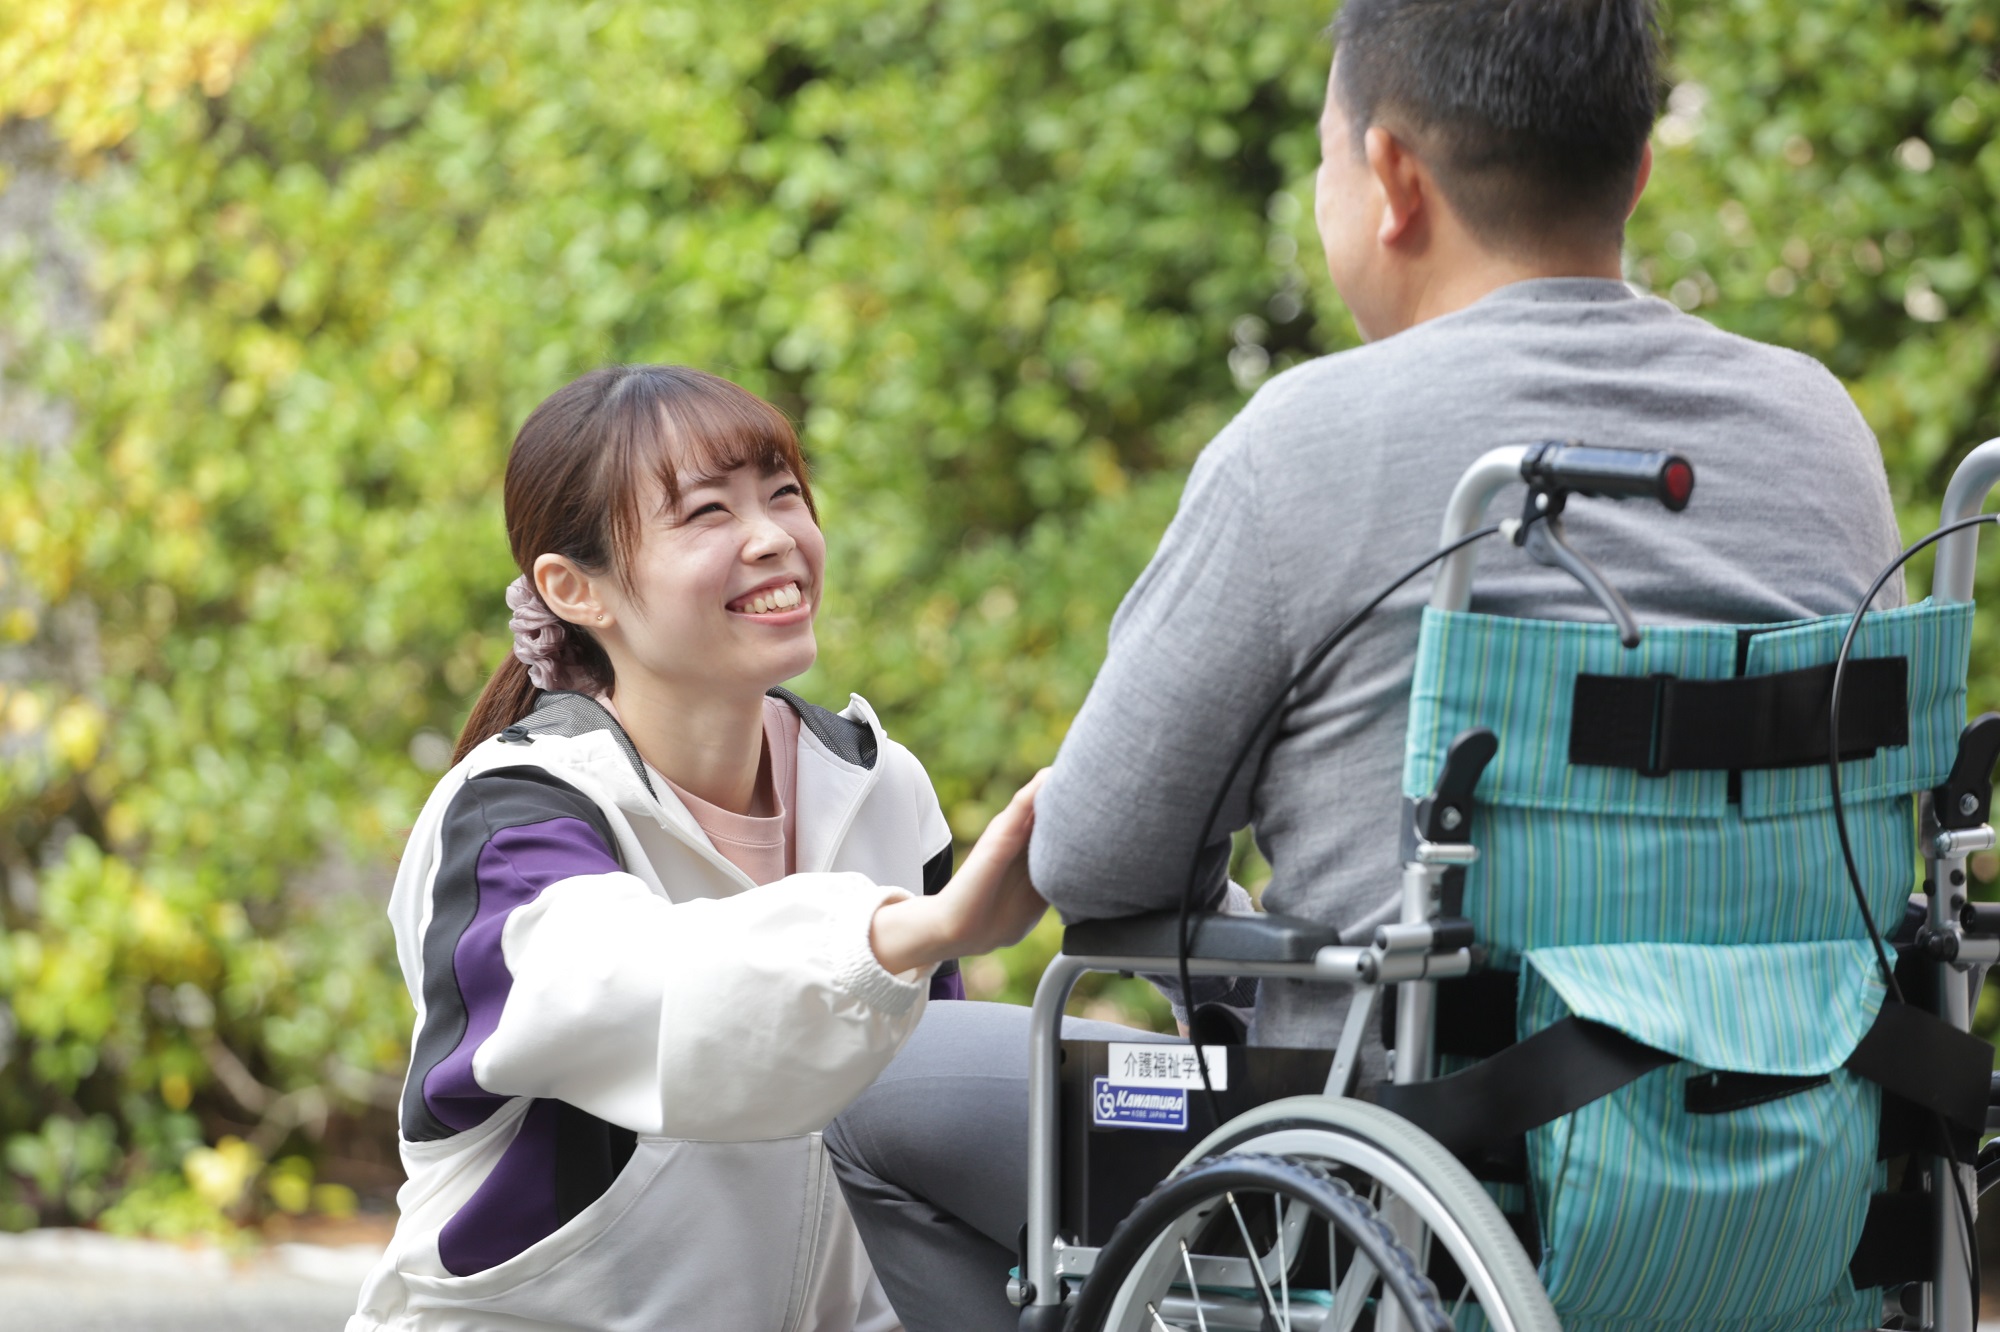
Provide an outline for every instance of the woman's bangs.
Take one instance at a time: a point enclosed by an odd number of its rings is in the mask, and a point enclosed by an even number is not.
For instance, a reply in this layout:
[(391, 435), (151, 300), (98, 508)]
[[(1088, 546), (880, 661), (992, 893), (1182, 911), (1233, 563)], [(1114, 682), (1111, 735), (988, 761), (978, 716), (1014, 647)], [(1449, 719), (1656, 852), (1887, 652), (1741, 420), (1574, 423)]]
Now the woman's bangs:
[(724, 379), (683, 367), (663, 366), (641, 368), (620, 385), (614, 446), (606, 452), (605, 462), (619, 473), (611, 478), (614, 561), (621, 582), (628, 582), (629, 552), (635, 550), (646, 518), (640, 510), (649, 489), (642, 480), (649, 475), (658, 485), (658, 503), (669, 509), (679, 503), (683, 478), (718, 478), (747, 465), (770, 475), (787, 470), (797, 479), (810, 512), (818, 519), (805, 463), (792, 423), (777, 408)]
[(740, 468), (753, 468), (767, 475), (789, 470), (808, 491), (805, 464), (791, 423), (772, 406), (731, 385), (731, 393), (718, 399), (683, 398), (662, 403), (660, 441), (653, 465), (667, 504), (677, 504), (681, 480), (692, 478), (720, 478)]

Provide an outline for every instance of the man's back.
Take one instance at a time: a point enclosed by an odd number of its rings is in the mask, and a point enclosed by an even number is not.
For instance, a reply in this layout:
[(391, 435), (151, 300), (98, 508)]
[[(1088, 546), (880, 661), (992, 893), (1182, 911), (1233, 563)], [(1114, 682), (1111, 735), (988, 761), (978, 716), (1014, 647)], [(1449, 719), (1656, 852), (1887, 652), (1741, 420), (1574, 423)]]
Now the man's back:
[[(1032, 863), (1037, 886), (1069, 918), (1115, 915), (1173, 905), (1195, 854), (1198, 826), (1247, 730), (1322, 636), (1435, 546), (1447, 498), (1463, 470), (1488, 448), (1551, 439), (1685, 453), (1698, 472), (1694, 502), (1678, 516), (1651, 505), (1576, 500), (1567, 514), (1569, 535), (1647, 622), (1764, 622), (1849, 611), (1898, 543), (1877, 444), (1837, 381), (1809, 357), (1737, 338), (1607, 279), (1559, 278), (1518, 283), (1388, 339), (1304, 365), (1271, 382), (1202, 456), (1162, 547), (1114, 620), (1111, 651), (1039, 804)], [(1427, 573), (1389, 601), (1315, 673), (1226, 811), (1223, 830), (1251, 821), (1274, 871), (1265, 907), (1349, 926), (1396, 894), (1403, 734), (1418, 615), (1431, 587)], [(1506, 615), (1595, 620), (1603, 615), (1571, 580), (1492, 538), (1479, 549), (1473, 609)], [(1325, 1043), (1344, 998), (1325, 987), (1266, 986), (1259, 1008), (1258, 1039), (1277, 1044)], [(1517, 513), (1523, 493), (1514, 487), (1494, 501), (1491, 518)]]

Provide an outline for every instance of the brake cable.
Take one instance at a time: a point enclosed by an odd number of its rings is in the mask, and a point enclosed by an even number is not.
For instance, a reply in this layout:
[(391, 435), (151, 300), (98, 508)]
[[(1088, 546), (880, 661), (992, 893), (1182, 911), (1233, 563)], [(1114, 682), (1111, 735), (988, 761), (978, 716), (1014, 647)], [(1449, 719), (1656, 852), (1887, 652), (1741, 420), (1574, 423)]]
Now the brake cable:
[[(1434, 551), (1399, 576), (1320, 641), (1284, 685), (1250, 731), (1231, 762), (1197, 836), (1194, 854), (1180, 900), (1177, 929), (1177, 972), (1191, 1033), (1195, 1009), (1189, 962), (1192, 945), (1193, 905), (1206, 848), (1222, 809), (1244, 765), (1262, 737), (1288, 707), (1292, 693), (1351, 632), (1367, 619), (1386, 599), (1431, 565), (1474, 543), (1503, 530), (1503, 524), (1492, 524), (1474, 531)], [(1212, 1082), (1204, 1048), (1197, 1037), (1193, 1045), (1208, 1107), (1218, 1127), (1224, 1122)], [(1225, 883), (1229, 864), (1224, 861)]]

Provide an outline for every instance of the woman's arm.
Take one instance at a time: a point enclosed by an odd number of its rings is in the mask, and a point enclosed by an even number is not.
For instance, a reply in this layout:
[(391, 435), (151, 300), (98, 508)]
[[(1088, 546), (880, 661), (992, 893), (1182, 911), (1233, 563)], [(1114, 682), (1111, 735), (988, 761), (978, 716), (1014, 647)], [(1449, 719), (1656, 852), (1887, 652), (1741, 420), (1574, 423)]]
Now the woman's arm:
[(637, 1132), (717, 1141), (789, 1136), (818, 1129), (880, 1073), (922, 1013), (923, 981), (887, 973), (871, 951), (870, 932), (878, 907), (906, 893), (851, 873), (799, 875), (731, 898), (672, 903), (621, 868), (597, 802), (551, 774), (523, 766), (474, 775), (452, 796), (431, 855), (405, 865), (413, 877), (402, 923), (419, 947), (415, 975), (421, 1015), (404, 1105), (403, 1130), (412, 1141), (440, 1138), (480, 1125), (512, 1096), (552, 1097)]
[(1046, 777), (1046, 769), (1028, 782), (984, 831), (956, 875), (936, 894), (885, 903), (874, 912), (870, 935), (874, 955), (886, 972), (897, 973), (1010, 945), (1027, 935), (1048, 907), (1030, 882), (1026, 855), (1034, 820), (1034, 800)]

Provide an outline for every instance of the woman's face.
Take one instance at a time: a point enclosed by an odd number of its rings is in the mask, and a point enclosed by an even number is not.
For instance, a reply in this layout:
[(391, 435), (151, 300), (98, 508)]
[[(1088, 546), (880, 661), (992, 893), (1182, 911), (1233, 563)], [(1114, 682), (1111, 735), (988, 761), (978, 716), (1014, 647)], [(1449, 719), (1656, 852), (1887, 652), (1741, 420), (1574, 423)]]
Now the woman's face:
[(758, 694), (807, 670), (817, 656), (813, 622), (821, 592), (825, 550), (823, 537), (791, 472), (746, 464), (718, 476), (677, 475), (680, 499), (669, 507), (657, 482), (648, 480), (641, 511), (646, 516), (631, 566), (633, 589), (629, 593), (611, 580), (604, 597), (613, 623), (601, 634), (622, 682), (634, 667), (681, 691)]

